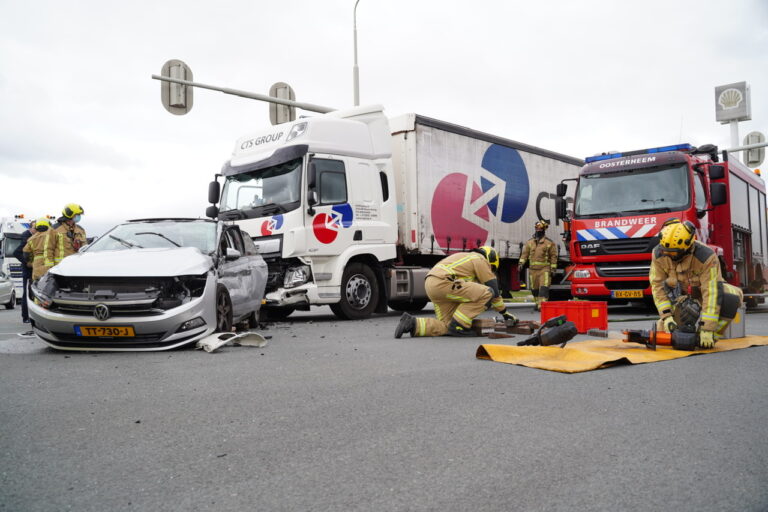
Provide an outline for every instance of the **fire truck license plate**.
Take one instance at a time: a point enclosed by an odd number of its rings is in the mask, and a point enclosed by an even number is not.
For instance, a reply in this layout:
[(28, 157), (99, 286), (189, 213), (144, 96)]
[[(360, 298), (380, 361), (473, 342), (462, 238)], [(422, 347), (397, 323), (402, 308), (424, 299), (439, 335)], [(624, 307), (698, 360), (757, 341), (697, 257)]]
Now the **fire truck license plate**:
[(643, 298), (643, 290), (616, 290), (612, 292), (612, 297), (617, 298)]
[(86, 337), (134, 337), (135, 335), (134, 328), (130, 326), (75, 326), (74, 328), (76, 335)]

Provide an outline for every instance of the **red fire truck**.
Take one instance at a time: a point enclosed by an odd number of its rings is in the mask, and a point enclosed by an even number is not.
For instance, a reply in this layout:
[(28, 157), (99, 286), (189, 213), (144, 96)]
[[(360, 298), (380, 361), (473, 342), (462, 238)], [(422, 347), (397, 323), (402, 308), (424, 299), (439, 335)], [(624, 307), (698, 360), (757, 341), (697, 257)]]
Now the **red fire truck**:
[(768, 276), (768, 240), (766, 236), (766, 188), (763, 180), (734, 158), (729, 159), (726, 151), (718, 152), (717, 146), (705, 145), (697, 148), (686, 144), (626, 152), (604, 154), (587, 158), (579, 176), (573, 204), (566, 203), (567, 179), (557, 185), (557, 216), (564, 221), (564, 236), (573, 263), (569, 275), (573, 298), (618, 301), (641, 300), (652, 303), (648, 277), (652, 251), (659, 241), (659, 232), (664, 220), (675, 217), (693, 222), (696, 226), (698, 239), (715, 249), (720, 257), (723, 274), (727, 281), (744, 289), (747, 306), (763, 301), (762, 293)]

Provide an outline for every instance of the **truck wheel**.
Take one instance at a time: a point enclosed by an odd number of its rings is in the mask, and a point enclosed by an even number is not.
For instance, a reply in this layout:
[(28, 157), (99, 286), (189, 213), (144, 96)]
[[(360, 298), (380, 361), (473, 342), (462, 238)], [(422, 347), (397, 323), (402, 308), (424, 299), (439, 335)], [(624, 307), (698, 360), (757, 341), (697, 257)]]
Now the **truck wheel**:
[(423, 299), (418, 299), (410, 301), (398, 300), (393, 300), (388, 302), (388, 305), (392, 310), (400, 312), (417, 312), (422, 310), (427, 304), (429, 300)]
[(16, 304), (16, 297), (15, 290), (12, 290), (9, 302), (5, 304), (5, 308), (9, 310), (15, 309), (14, 308)]
[(230, 298), (226, 288), (222, 285), (217, 285), (216, 304), (216, 315), (217, 323), (216, 330), (219, 332), (231, 332), (233, 323), (233, 312)]
[(296, 308), (289, 306), (284, 306), (280, 307), (263, 307), (261, 310), (261, 318), (267, 321), (277, 321), (284, 320), (294, 312)]
[(378, 285), (375, 274), (367, 265), (360, 263), (351, 263), (345, 269), (342, 277), (341, 290), (341, 299), (339, 303), (330, 306), (335, 315), (340, 318), (351, 320), (369, 318), (378, 304)]

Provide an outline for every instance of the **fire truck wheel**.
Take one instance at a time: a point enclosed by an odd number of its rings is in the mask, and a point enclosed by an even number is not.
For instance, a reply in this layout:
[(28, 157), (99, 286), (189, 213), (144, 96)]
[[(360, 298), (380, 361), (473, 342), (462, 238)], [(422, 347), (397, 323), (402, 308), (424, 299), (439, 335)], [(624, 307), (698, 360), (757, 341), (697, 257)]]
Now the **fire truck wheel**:
[(427, 305), (428, 301), (424, 299), (420, 300), (405, 301), (401, 300), (393, 300), (388, 302), (388, 305), (392, 310), (400, 312), (416, 312), (420, 311)]
[(350, 263), (345, 269), (342, 277), (341, 290), (341, 299), (339, 303), (332, 304), (331, 309), (338, 318), (351, 320), (369, 318), (376, 308), (378, 301), (378, 284), (375, 274), (367, 265), (360, 263)]

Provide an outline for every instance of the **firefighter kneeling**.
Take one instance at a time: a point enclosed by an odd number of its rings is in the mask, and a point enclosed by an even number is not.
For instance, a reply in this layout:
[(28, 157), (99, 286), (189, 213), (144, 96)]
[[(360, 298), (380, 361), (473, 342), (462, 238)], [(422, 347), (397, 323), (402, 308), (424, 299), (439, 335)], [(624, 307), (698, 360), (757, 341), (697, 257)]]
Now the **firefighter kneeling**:
[(682, 222), (678, 219), (671, 219), (665, 223), (660, 235), (660, 244), (654, 249), (649, 275), (655, 304), (660, 314), (656, 329), (670, 332), (683, 325), (693, 325), (699, 331), (699, 347), (712, 348), (734, 318), (742, 303), (743, 295), (742, 290), (725, 282), (721, 274), (719, 259), (714, 250), (696, 240), (695, 227), (690, 221)]
[(494, 273), (499, 267), (498, 253), (491, 246), (482, 246), (468, 253), (455, 253), (445, 258), (432, 268), (426, 277), (425, 286), (427, 294), (434, 306), (436, 318), (416, 318), (407, 313), (403, 314), (396, 328), (395, 337), (400, 338), (405, 332), (413, 336), (476, 336), (471, 328), (472, 320), (490, 307), (501, 313), (506, 320), (516, 323), (517, 319), (507, 311), (499, 291), (498, 282)]

